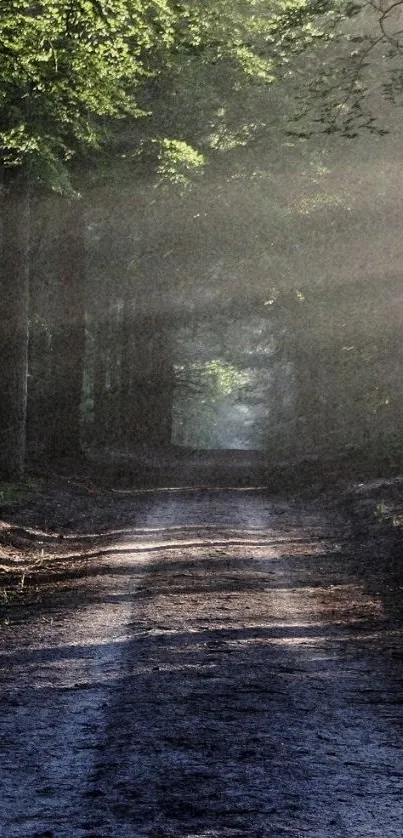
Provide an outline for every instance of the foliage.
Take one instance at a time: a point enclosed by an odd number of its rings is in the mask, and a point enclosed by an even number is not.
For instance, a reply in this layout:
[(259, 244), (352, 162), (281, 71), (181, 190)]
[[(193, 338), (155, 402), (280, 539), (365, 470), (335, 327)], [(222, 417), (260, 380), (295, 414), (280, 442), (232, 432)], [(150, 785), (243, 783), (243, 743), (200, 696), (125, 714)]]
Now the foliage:
[[(63, 191), (68, 185), (65, 166), (79, 153), (103, 145), (118, 120), (143, 118), (143, 137), (151, 136), (160, 142), (157, 158), (159, 171), (183, 182), (187, 170), (201, 167), (203, 157), (196, 151), (191, 152), (192, 112), (187, 123), (184, 105), (195, 97), (197, 103), (203, 102), (204, 131), (208, 134), (216, 116), (221, 124), (220, 132), (235, 132), (226, 122), (224, 91), (245, 92), (245, 84), (270, 85), (289, 63), (292, 57), (324, 35), (323, 26), (315, 24), (331, 6), (320, 0), (273, 0), (269, 4), (263, 0), (244, 0), (197, 3), (178, 3), (171, 0), (83, 0), (79, 4), (68, 0), (40, 0), (32, 5), (20, 0), (3, 0), (0, 24), (0, 143), (2, 164), (8, 167), (27, 166), (33, 176)], [(179, 114), (178, 135), (166, 132), (167, 122), (176, 123)], [(248, 130), (241, 129), (240, 142), (256, 127), (251, 124)]]
[(290, 133), (303, 138), (310, 136), (318, 130), (327, 134), (338, 133), (349, 139), (355, 138), (363, 129), (378, 136), (388, 133), (388, 118), (393, 107), (397, 104), (402, 104), (403, 76), (401, 61), (403, 42), (401, 23), (402, 0), (343, 0), (332, 4), (332, 12), (327, 14), (323, 30), (328, 30), (327, 51), (311, 52), (309, 62), (306, 67), (306, 79), (299, 92), (300, 106), (294, 116), (294, 125)]
[(198, 152), (184, 141), (164, 138), (159, 142), (157, 173), (161, 182), (165, 181), (179, 185), (186, 186), (189, 182), (189, 175), (194, 172), (203, 168), (206, 161), (204, 156)]
[(221, 409), (229, 400), (236, 401), (239, 395), (249, 382), (249, 375), (247, 371), (241, 371), (231, 364), (218, 359), (214, 359), (202, 363), (194, 361), (187, 364), (177, 365), (176, 374), (178, 386), (176, 402), (174, 406), (174, 437), (182, 444), (208, 448), (215, 446), (215, 431)]
[(138, 85), (148, 73), (148, 57), (154, 48), (170, 44), (172, 40), (171, 11), (164, 0), (157, 3), (116, 0), (103, 4), (90, 0), (78, 4), (63, 0), (48, 0), (29, 5), (19, 0), (3, 0), (0, 24), (0, 112), (2, 159), (5, 166), (28, 165), (35, 175), (47, 176), (52, 182), (63, 176), (63, 166), (80, 148), (98, 148), (104, 137), (105, 119), (116, 119), (128, 114), (135, 118), (143, 114), (136, 101), (135, 93)]
[(41, 483), (38, 479), (34, 480), (18, 481), (0, 481), (0, 504), (4, 505), (8, 504), (29, 498), (39, 492), (41, 487)]
[[(90, 288), (91, 304), (106, 312), (114, 301), (120, 306), (122, 278), (138, 301), (142, 293), (155, 302), (161, 290), (162, 308), (168, 298), (179, 308), (181, 297), (196, 307), (210, 282), (212, 300), (239, 295), (241, 309), (257, 274), (267, 277), (267, 288), (260, 293), (268, 315), (278, 319), (278, 344), (291, 323), (294, 334), (286, 336), (293, 366), (298, 373), (298, 353), (316, 331), (327, 336), (327, 322), (337, 323), (328, 300), (310, 277), (308, 290), (288, 275), (318, 233), (317, 220), (310, 240), (309, 217), (344, 206), (345, 196), (337, 190), (307, 196), (299, 188), (290, 213), (275, 198), (274, 178), (265, 190), (256, 182), (245, 195), (244, 182), (239, 179), (238, 216), (226, 177), (214, 186), (214, 200), (209, 182), (197, 206), (181, 203), (176, 220), (159, 224), (163, 209), (155, 210), (155, 192), (150, 187), (150, 169), (160, 182), (174, 183), (182, 190), (194, 176), (202, 173), (208, 160), (245, 145), (268, 130), (276, 120), (267, 91), (280, 78), (280, 96), (300, 88), (302, 101), (307, 79), (313, 100), (304, 102), (295, 132), (303, 133), (316, 105), (320, 130), (342, 130), (350, 137), (364, 123), (372, 130), (375, 124), (363, 114), (369, 93), (376, 87), (394, 101), (403, 85), (399, 61), (400, 44), (389, 26), (393, 6), (313, 0), (207, 0), (202, 4), (164, 0), (46, 0), (28, 4), (19, 0), (3, 0), (0, 24), (0, 149), (2, 165), (14, 171), (25, 166), (32, 177), (63, 193), (70, 189), (70, 171), (83, 154), (105, 150), (106, 168), (121, 165), (127, 179), (119, 217), (107, 215), (101, 236), (92, 228), (93, 249), (96, 253), (105, 290)], [(246, 389), (240, 362), (270, 368), (271, 348), (251, 360), (238, 357), (232, 344), (230, 357), (216, 353), (191, 364), (180, 372), (186, 380), (178, 405), (200, 429), (203, 416), (210, 430), (221, 406)], [(383, 410), (378, 389), (362, 375), (365, 415)], [(364, 352), (347, 353), (354, 372), (364, 366)], [(324, 409), (332, 397), (330, 385), (317, 383)], [(286, 364), (278, 378), (292, 389), (293, 377)], [(382, 55), (381, 71), (375, 80), (373, 57)], [(350, 372), (344, 359), (339, 365), (346, 380)], [(138, 174), (146, 173), (144, 192)], [(346, 411), (339, 406), (341, 428)], [(194, 276), (200, 282), (200, 296), (195, 288)], [(113, 343), (117, 329), (104, 341)], [(339, 352), (349, 351), (349, 339)], [(326, 425), (321, 435), (330, 437)], [(82, 405), (87, 416), (89, 401)], [(327, 361), (331, 383), (331, 360)]]

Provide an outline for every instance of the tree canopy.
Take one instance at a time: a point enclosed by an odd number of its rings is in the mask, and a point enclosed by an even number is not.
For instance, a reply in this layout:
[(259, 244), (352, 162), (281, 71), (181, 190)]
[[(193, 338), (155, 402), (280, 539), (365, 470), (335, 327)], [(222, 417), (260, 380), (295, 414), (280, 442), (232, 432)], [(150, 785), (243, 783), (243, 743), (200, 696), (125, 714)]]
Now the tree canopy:
[[(21, 0), (3, 0), (0, 24), (0, 142), (2, 164), (8, 167), (27, 166), (34, 175), (57, 186), (57, 180), (65, 175), (65, 166), (79, 150), (100, 147), (116, 121), (125, 116), (134, 119), (142, 118), (162, 144), (156, 157), (162, 167), (174, 159), (198, 166), (197, 156), (189, 160), (188, 139), (190, 122), (185, 123), (183, 92), (185, 88), (187, 105), (190, 101), (189, 88), (200, 104), (200, 87), (204, 85), (204, 105), (212, 96), (217, 118), (225, 113), (226, 101), (215, 101), (212, 91), (215, 84), (223, 93), (223, 82), (234, 92), (246, 81), (265, 85), (274, 81), (280, 69), (289, 64), (291, 56), (326, 35), (323, 26), (313, 25), (329, 7), (325, 0), (247, 0), (195, 3), (178, 3), (166, 0), (51, 0), (32, 2)], [(171, 111), (170, 120), (162, 105), (164, 99)], [(160, 123), (151, 120), (155, 109)]]
[(168, 44), (172, 41), (171, 16), (167, 3), (133, 3), (120, 0), (105, 4), (90, 0), (82, 2), (68, 2), (61, 0), (31, 3), (7, 0), (3, 5), (0, 24), (1, 126), (0, 138), (3, 163), (7, 166), (28, 165), (34, 173), (43, 176), (63, 171), (63, 165), (82, 147), (98, 147), (102, 139), (105, 119), (117, 118), (125, 114), (140, 115), (135, 96), (136, 87), (147, 73), (147, 56), (156, 44)]
[[(201, 392), (227, 416), (228, 406), (255, 416), (253, 399), (246, 390), (236, 406), (237, 379), (230, 394), (225, 391), (227, 373), (242, 371), (244, 362), (232, 346), (229, 358), (220, 344), (216, 354), (187, 363), (176, 333), (186, 320), (205, 322), (222, 308), (225, 318), (263, 316), (276, 334), (275, 349), (250, 357), (251, 380), (259, 399), (276, 400), (282, 409), (271, 414), (272, 429), (297, 422), (302, 438), (316, 444), (327, 435), (328, 418), (320, 425), (314, 417), (331, 412), (332, 358), (322, 359), (323, 377), (316, 388), (313, 343), (326, 349), (331, 331), (336, 346), (340, 329), (354, 328), (359, 317), (344, 316), (349, 282), (338, 292), (349, 254), (337, 265), (334, 256), (339, 227), (346, 227), (345, 177), (338, 200), (336, 186), (305, 195), (289, 154), (294, 133), (305, 139), (315, 132), (343, 132), (350, 138), (362, 127), (376, 130), (369, 108), (380, 94), (392, 101), (399, 95), (400, 35), (392, 20), (400, 6), (340, 0), (206, 0), (202, 3), (152, 0), (3, 0), (0, 22), (0, 173), (4, 183), (1, 238), (3, 271), (0, 281), (0, 390), (2, 397), (2, 445), (4, 474), (22, 470), (28, 381), (33, 442), (39, 428), (56, 427), (63, 453), (69, 414), (71, 449), (79, 450), (81, 412), (89, 435), (97, 423), (103, 429), (99, 436), (129, 446), (147, 443), (166, 445), (172, 437), (173, 391), (178, 388), (177, 367), (186, 367), (186, 386), (198, 377)], [(308, 165), (308, 184), (322, 178), (321, 148), (317, 146), (317, 166)], [(350, 211), (345, 240), (354, 241), (361, 214)], [(200, 170), (205, 176), (184, 200), (183, 190)], [(339, 352), (351, 360), (353, 351), (346, 331)], [(357, 352), (352, 381), (367, 350), (364, 338)], [(42, 381), (47, 383), (48, 421), (43, 423)], [(42, 224), (47, 240), (42, 257), (35, 254)], [(159, 180), (180, 188), (155, 191)], [(265, 381), (259, 373), (267, 364), (273, 374)], [(383, 308), (371, 328), (384, 321)], [(68, 201), (80, 192), (86, 201)]]

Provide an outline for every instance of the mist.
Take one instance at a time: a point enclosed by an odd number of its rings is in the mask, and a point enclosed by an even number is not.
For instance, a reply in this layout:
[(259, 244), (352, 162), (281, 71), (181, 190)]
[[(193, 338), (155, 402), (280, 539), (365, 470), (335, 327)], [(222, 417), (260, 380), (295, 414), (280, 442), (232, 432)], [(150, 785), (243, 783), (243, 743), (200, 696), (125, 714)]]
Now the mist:
[[(49, 188), (37, 174), (29, 181), (29, 224), (17, 249), (24, 311), (17, 309), (22, 295), (9, 303), (15, 308), (20, 396), (13, 396), (14, 379), (4, 383), (13, 422), (4, 414), (4, 427), (18, 427), (18, 435), (8, 447), (20, 451), (12, 468), (21, 468), (25, 458), (59, 458), (113, 452), (237, 449), (261, 450), (276, 461), (339, 456), (356, 449), (369, 456), (394, 446), (399, 433), (402, 403), (400, 331), (402, 314), (400, 221), (402, 210), (400, 151), (401, 107), (375, 83), (381, 57), (375, 48), (367, 71), (372, 87), (367, 97), (357, 94), (341, 128), (320, 111), (322, 93), (307, 94), (322, 57), (338, 73), (342, 59), (348, 77), (354, 54), (332, 46), (291, 55), (290, 68), (262, 84), (257, 66), (242, 76), (231, 62), (221, 68), (193, 51), (167, 72), (165, 87), (154, 80), (139, 87), (138, 103), (143, 115), (112, 125), (113, 141), (97, 155), (83, 148), (73, 156), (68, 179)], [(3, 216), (3, 243), (8, 241), (6, 204)]]

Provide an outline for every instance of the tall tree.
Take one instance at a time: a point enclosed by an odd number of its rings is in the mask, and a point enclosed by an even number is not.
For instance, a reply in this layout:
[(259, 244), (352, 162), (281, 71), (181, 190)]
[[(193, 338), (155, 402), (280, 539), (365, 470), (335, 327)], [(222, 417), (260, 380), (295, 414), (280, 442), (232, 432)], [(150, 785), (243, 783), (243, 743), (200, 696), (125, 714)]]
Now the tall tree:
[(85, 228), (82, 201), (59, 198), (55, 207), (58, 211), (58, 229), (56, 270), (51, 347), (51, 373), (50, 380), (52, 393), (48, 414), (49, 429), (48, 438), (48, 450), (52, 457), (76, 456), (80, 454), (80, 410), (83, 384), (85, 335), (84, 300), (85, 258)]
[(3, 182), (5, 193), (2, 200), (3, 221), (2, 226), (2, 270), (0, 274), (0, 473), (7, 477), (21, 474), (24, 468), (26, 407), (27, 399), (28, 345), (28, 262), (29, 236), (29, 197), (26, 179), (23, 173), (13, 179), (12, 188), (9, 177), (4, 176)]
[(28, 275), (27, 245), (29, 237), (27, 184), (40, 180), (59, 192), (72, 193), (68, 162), (77, 151), (99, 147), (104, 131), (103, 122), (130, 113), (133, 118), (140, 113), (135, 97), (136, 86), (147, 71), (146, 58), (157, 37), (157, 29), (162, 40), (170, 41), (170, 17), (167, 5), (163, 1), (158, 7), (115, 0), (105, 12), (101, 4), (92, 1), (78, 4), (57, 0), (29, 4), (15, 0), (4, 0), (0, 24), (0, 171), (3, 187), (2, 261), (0, 339), (0, 370), (1, 414), (3, 434), (0, 470), (5, 475), (22, 473), (24, 461), (27, 365), (27, 321)]
[[(4, 360), (13, 355), (13, 378), (0, 360), (0, 385), (3, 426), (8, 429), (8, 442), (3, 451), (2, 472), (21, 471), (24, 457), (23, 445), (26, 404), (26, 323), (27, 278), (26, 248), (28, 219), (23, 183), (43, 183), (66, 196), (78, 189), (71, 174), (75, 157), (99, 149), (118, 120), (128, 118), (127, 136), (113, 151), (119, 156), (135, 145), (137, 151), (146, 148), (160, 176), (180, 179), (203, 162), (198, 145), (219, 149), (238, 142), (245, 142), (255, 126), (250, 122), (237, 133), (226, 112), (225, 102), (213, 96), (194, 132), (191, 127), (194, 120), (184, 117), (193, 89), (196, 103), (201, 79), (210, 78), (209, 92), (225, 78), (219, 94), (240, 89), (241, 78), (265, 85), (274, 81), (280, 67), (303, 48), (324, 36), (323, 26), (312, 27), (312, 20), (323, 17), (329, 7), (325, 0), (239, 0), (210, 0), (202, 4), (164, 0), (117, 0), (72, 2), (68, 0), (39, 0), (33, 4), (20, 0), (3, 0), (0, 24), (0, 170), (14, 173), (4, 178), (4, 201), (10, 202), (10, 211), (3, 214), (3, 296), (9, 306), (0, 324)], [(144, 130), (133, 132), (133, 124), (140, 117), (144, 117)], [(174, 109), (176, 124), (167, 115), (175, 99), (180, 105)], [(154, 119), (150, 117), (156, 99), (159, 103)], [(19, 256), (12, 264), (10, 248)], [(19, 432), (12, 433), (18, 415)], [(215, 112), (214, 126), (209, 117)]]

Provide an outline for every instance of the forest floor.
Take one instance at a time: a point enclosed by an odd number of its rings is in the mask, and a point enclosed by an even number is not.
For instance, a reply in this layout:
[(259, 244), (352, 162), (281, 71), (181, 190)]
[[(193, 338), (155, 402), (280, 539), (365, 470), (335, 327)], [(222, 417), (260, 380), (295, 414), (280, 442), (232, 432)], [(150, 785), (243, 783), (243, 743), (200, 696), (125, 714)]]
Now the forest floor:
[(122, 464), (80, 468), (70, 463), (38, 479), (32, 496), (0, 507), (0, 787), (0, 835), (9, 838), (295, 838), (401, 838), (403, 819), (403, 478), (333, 477), (316, 466), (299, 481), (292, 475), (269, 475), (252, 456), (231, 454), (164, 463), (147, 463), (142, 475)]

